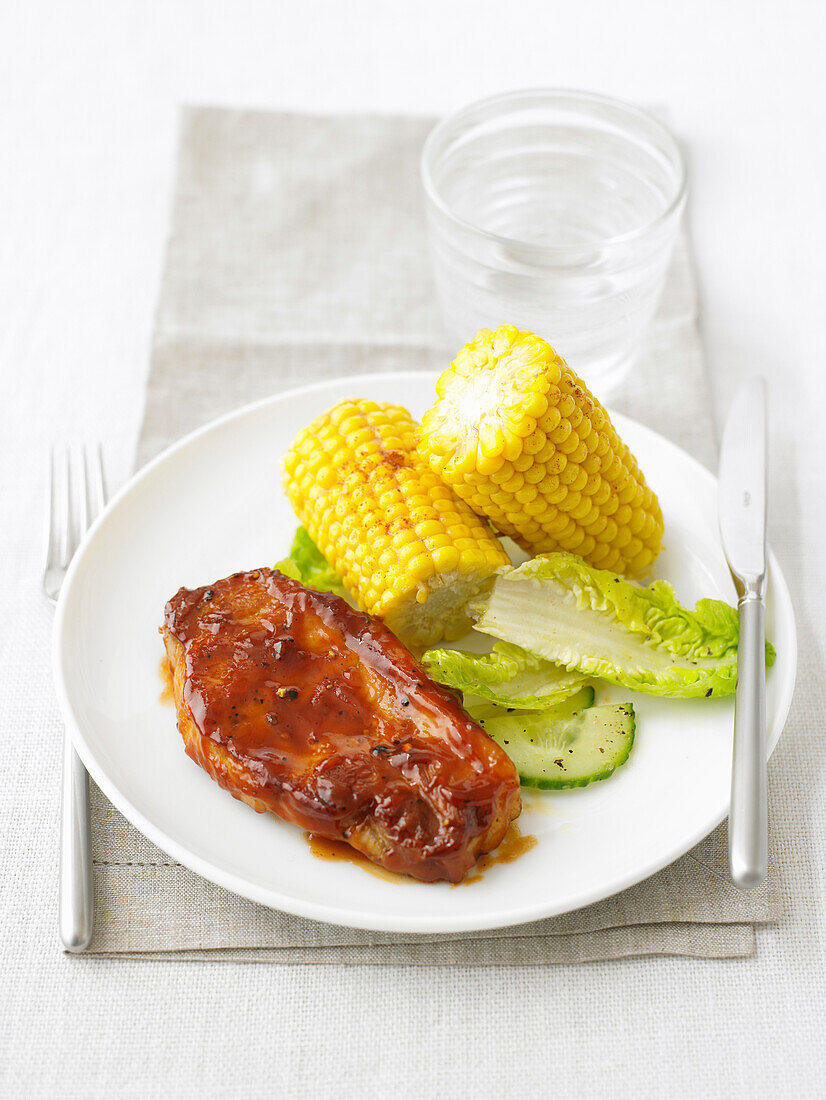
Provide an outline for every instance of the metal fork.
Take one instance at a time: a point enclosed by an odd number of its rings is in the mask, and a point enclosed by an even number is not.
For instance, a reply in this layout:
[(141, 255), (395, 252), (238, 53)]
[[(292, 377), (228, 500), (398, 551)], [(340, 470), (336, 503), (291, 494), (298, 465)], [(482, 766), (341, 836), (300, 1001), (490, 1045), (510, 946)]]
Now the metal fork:
[[(72, 453), (68, 448), (50, 450), (49, 505), (43, 589), (50, 602), (56, 602), (70, 562), (84, 534), (107, 502), (102, 452), (99, 444)], [(89, 777), (66, 732), (64, 731), (61, 815), (59, 893), (59, 933), (64, 947), (71, 952), (84, 952), (91, 942), (94, 916), (91, 859), (89, 797)]]

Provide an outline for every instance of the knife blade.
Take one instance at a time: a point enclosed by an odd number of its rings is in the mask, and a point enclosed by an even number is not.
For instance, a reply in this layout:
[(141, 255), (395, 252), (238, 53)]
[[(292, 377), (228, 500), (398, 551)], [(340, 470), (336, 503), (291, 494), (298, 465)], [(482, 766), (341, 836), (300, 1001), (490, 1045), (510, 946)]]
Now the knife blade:
[(754, 888), (764, 881), (767, 870), (767, 807), (765, 672), (765, 620), (767, 476), (767, 410), (765, 381), (757, 376), (745, 382), (736, 395), (724, 429), (721, 450), (718, 489), (718, 516), (722, 542), (738, 595), (739, 623), (738, 670), (735, 705), (731, 798), (728, 832), (730, 874), (735, 884), (745, 890)]
[(766, 389), (764, 379), (757, 377), (746, 382), (738, 391), (726, 422), (723, 435), (719, 468), (718, 513), (723, 547), (740, 596), (749, 587), (758, 593), (766, 571), (766, 491), (767, 465), (766, 422)]

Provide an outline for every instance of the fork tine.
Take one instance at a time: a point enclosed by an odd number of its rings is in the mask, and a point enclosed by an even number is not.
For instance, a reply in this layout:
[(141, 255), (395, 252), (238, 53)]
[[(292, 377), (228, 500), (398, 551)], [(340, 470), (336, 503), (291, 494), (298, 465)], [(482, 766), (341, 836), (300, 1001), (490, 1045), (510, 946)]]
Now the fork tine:
[(67, 448), (66, 487), (67, 511), (66, 530), (67, 534), (64, 559), (62, 561), (63, 568), (67, 568), (79, 544), (85, 529), (86, 508), (85, 477), (83, 466), (83, 453), (75, 447)]
[(78, 504), (77, 515), (77, 545), (82, 540), (89, 525), (89, 495), (88, 491), (89, 481), (89, 474), (86, 447), (80, 444), (77, 450), (78, 464), (75, 484)]
[(49, 570), (61, 561), (60, 535), (60, 517), (58, 513), (58, 494), (56, 466), (57, 462), (55, 448), (51, 446), (49, 454), (48, 485), (46, 535), (44, 561), (44, 569)]
[(99, 442), (96, 446), (84, 448), (84, 463), (87, 503), (87, 514), (89, 525), (95, 521), (106, 504), (106, 496), (105, 473), (103, 463), (102, 447)]
[(61, 458), (57, 475), (58, 483), (58, 495), (60, 502), (60, 548), (59, 565), (64, 570), (68, 565), (72, 551), (72, 500), (71, 477), (71, 455), (69, 450), (66, 446), (61, 452)]
[(101, 511), (105, 507), (108, 501), (109, 492), (102, 445), (99, 441), (96, 448), (98, 467)]
[(52, 447), (49, 457), (49, 468), (48, 513), (46, 528), (46, 557), (43, 574), (43, 589), (49, 600), (56, 601), (68, 557), (69, 534), (68, 467), (68, 455), (65, 448), (56, 449)]
[(59, 563), (61, 568), (65, 571), (71, 557), (73, 536), (72, 531), (72, 516), (73, 512), (72, 499), (71, 462), (71, 452), (69, 447), (65, 446), (62, 451), (62, 459), (58, 473), (59, 493), (62, 507), (61, 520), (61, 547)]

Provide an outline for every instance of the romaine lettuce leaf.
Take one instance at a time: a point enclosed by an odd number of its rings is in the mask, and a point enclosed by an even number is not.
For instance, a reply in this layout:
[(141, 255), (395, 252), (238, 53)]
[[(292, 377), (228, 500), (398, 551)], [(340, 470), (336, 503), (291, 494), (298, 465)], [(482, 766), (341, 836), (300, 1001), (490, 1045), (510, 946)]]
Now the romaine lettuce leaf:
[(529, 652), (516, 645), (505, 642), (496, 642), (491, 653), (482, 655), (453, 649), (431, 649), (423, 655), (422, 662), (429, 675), (437, 681), (500, 706), (532, 710), (542, 710), (567, 698), (579, 690), (588, 678), (578, 671), (569, 671)]
[(348, 599), (352, 602), (352, 598), (344, 586), (342, 580), (313, 541), (305, 528), (300, 525), (295, 534), (289, 556), (276, 564), (275, 568), (282, 573), (317, 591), (330, 592)]
[[(475, 604), (475, 629), (521, 646), (537, 656), (566, 668), (647, 694), (676, 697), (721, 696), (734, 694), (737, 671), (738, 611), (721, 601), (703, 599), (691, 611), (678, 604), (672, 586), (662, 580), (643, 587), (607, 571), (593, 568), (575, 555), (560, 552), (539, 556), (516, 568), (500, 570), (488, 598)], [(767, 664), (771, 664), (775, 651), (767, 644)]]

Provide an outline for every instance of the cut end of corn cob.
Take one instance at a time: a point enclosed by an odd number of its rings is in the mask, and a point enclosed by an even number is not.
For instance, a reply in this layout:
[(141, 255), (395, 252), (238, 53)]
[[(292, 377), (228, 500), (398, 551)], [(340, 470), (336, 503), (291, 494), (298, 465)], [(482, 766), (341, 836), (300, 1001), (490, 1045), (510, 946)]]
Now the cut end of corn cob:
[(482, 329), (437, 381), (438, 400), (422, 419), (418, 448), (430, 466), (477, 514), (487, 517), (499, 531), (510, 536), (532, 555), (557, 550), (573, 551), (594, 566), (633, 576), (645, 573), (659, 552), (663, 530), (662, 513), (633, 456), (618, 436), (605, 410), (545, 340), (506, 324), (494, 330)]
[(488, 589), (496, 569), (510, 561), (485, 519), (481, 519), (424, 463), (415, 448), (417, 424), (403, 407), (363, 400), (345, 400), (317, 418), (297, 435), (284, 459), (284, 487), (299, 518), (363, 609), (381, 618), (406, 645), (423, 646), (461, 637), (471, 626), (466, 610), (468, 602)]

